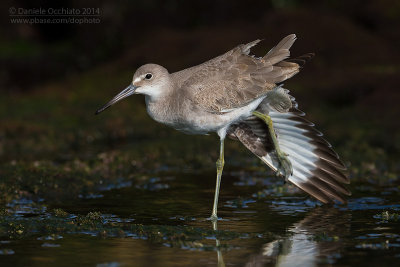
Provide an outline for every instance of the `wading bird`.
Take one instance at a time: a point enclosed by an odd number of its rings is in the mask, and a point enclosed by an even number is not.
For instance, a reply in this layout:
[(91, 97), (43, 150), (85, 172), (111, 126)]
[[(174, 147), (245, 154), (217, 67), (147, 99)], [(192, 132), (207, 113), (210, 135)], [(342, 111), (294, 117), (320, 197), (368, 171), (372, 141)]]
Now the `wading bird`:
[(346, 168), (328, 142), (322, 138), (322, 134), (314, 128), (314, 124), (304, 118), (305, 114), (298, 109), (298, 105), (287, 89), (282, 88), (282, 82), (298, 73), (302, 65), (314, 54), (306, 54), (297, 58), (289, 59), (290, 54), (289, 50), (297, 37), (293, 34), (283, 39), (263, 57), (258, 58), (250, 54), (250, 48), (258, 44), (260, 40), (240, 45), (222, 55), (196, 66), (171, 74), (164, 67), (154, 64), (143, 65), (134, 73), (132, 83), (95, 113), (98, 114), (113, 104), (133, 94), (144, 94), (148, 114), (157, 121), (189, 134), (205, 134), (216, 131), (220, 139), (220, 154), (216, 163), (217, 173), (214, 201), (211, 219), (217, 220), (218, 197), (224, 161), (224, 141), (227, 136), (240, 142), (280, 176), (324, 203), (331, 203), (337, 200), (345, 203), (344, 196), (351, 193), (342, 185), (350, 182), (344, 172)]

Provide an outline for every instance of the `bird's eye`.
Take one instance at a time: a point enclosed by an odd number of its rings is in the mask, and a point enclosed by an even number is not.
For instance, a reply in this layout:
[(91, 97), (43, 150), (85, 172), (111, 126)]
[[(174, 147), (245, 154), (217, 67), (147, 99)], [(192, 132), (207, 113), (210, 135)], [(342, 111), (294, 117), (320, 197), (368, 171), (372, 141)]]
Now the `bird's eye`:
[(147, 73), (145, 76), (145, 79), (149, 80), (154, 76), (150, 73)]

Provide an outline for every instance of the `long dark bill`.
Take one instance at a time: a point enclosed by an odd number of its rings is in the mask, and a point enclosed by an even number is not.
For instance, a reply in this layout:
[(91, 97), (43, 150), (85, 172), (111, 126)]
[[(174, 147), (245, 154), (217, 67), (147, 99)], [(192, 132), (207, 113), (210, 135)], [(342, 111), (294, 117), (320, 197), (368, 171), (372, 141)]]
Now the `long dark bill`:
[(133, 94), (137, 88), (138, 87), (131, 84), (127, 88), (122, 91), (106, 104), (102, 107), (98, 109), (95, 113), (95, 115), (96, 115), (103, 111), (115, 103)]

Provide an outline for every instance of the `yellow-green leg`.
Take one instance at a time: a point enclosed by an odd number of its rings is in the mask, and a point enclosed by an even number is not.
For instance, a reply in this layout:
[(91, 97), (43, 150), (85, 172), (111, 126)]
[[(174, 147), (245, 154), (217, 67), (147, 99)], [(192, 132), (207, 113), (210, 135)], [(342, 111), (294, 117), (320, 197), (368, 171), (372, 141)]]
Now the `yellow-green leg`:
[(218, 219), (217, 214), (218, 199), (219, 195), (220, 185), (222, 174), (223, 169), (224, 165), (224, 140), (222, 137), (220, 140), (220, 153), (219, 158), (216, 163), (217, 173), (216, 184), (214, 200), (213, 208), (211, 217), (209, 218), (213, 221), (215, 221)]
[(269, 131), (277, 156), (280, 166), (281, 167), (277, 170), (279, 175), (280, 174), (287, 179), (293, 172), (292, 166), (290, 161), (287, 157), (287, 154), (281, 151), (279, 145), (275, 132), (273, 125), (273, 123), (271, 117), (265, 114), (261, 113), (257, 111), (253, 111), (253, 115), (254, 115), (262, 120), (267, 124)]

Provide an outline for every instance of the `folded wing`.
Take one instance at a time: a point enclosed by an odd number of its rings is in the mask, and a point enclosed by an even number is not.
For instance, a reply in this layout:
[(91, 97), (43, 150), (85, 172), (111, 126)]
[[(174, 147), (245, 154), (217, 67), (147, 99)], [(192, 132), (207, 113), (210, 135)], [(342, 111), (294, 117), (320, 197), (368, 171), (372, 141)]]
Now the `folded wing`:
[(258, 40), (237, 47), (220, 56), (200, 65), (198, 69), (192, 67), (190, 77), (179, 86), (190, 89), (186, 90), (192, 94), (191, 98), (197, 106), (207, 111), (216, 113), (225, 112), (244, 106), (248, 104), (256, 99), (264, 96), (276, 86), (276, 84), (284, 81), (299, 72), (300, 64), (296, 62), (283, 61), (290, 56), (289, 50), (297, 37), (293, 34), (286, 37), (280, 42), (263, 57), (259, 58), (249, 55), (251, 47), (255, 46), (260, 41)]

